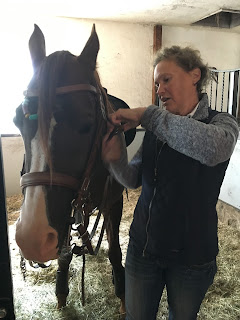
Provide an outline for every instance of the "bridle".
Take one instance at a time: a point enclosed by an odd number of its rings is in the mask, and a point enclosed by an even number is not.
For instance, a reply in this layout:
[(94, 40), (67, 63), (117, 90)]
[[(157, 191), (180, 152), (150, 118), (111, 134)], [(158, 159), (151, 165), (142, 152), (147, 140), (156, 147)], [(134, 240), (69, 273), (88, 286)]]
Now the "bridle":
[[(93, 85), (87, 84), (77, 84), (75, 85), (71, 85), (67, 86), (59, 87), (56, 88), (56, 93), (57, 95), (64, 94), (72, 92), (81, 91), (85, 91), (92, 92), (96, 94), (98, 93), (98, 91)], [(26, 89), (23, 93), (25, 97), (38, 97), (39, 94), (38, 94), (37, 90), (30, 89)]]
[[(73, 217), (76, 210), (84, 211), (84, 221), (77, 228), (82, 239), (83, 245), (79, 247), (75, 245), (72, 250), (75, 253), (79, 256), (88, 252), (91, 254), (96, 254), (97, 252), (93, 250), (90, 237), (87, 231), (89, 220), (89, 216), (91, 212), (89, 204), (89, 200), (90, 196), (89, 191), (89, 186), (92, 172), (97, 156), (97, 152), (100, 148), (104, 124), (107, 119), (107, 108), (103, 101), (102, 93), (99, 87), (97, 88), (89, 84), (78, 84), (74, 85), (66, 86), (56, 88), (56, 94), (59, 95), (79, 91), (86, 91), (97, 95), (97, 103), (100, 107), (102, 116), (98, 120), (95, 137), (85, 171), (81, 181), (71, 176), (56, 172), (38, 172), (24, 173), (20, 180), (20, 187), (23, 189), (29, 186), (37, 186), (41, 185), (48, 186), (58, 186), (70, 189), (77, 192), (77, 197), (72, 200), (72, 210), (71, 217)], [(38, 97), (38, 91), (29, 89), (24, 92), (25, 99), (32, 97)], [(26, 118), (29, 117), (28, 105), (26, 102), (21, 105)], [(108, 179), (107, 179), (102, 202), (100, 206), (102, 208), (106, 199)], [(74, 219), (70, 219), (70, 225), (74, 223)], [(100, 245), (97, 245), (96, 249), (99, 249)], [(96, 218), (99, 222), (99, 217)], [(96, 226), (93, 227), (96, 231)]]
[[(82, 282), (81, 286), (82, 290), (82, 303), (85, 304), (84, 282), (85, 264), (85, 254), (89, 253), (93, 255), (97, 254), (100, 247), (104, 232), (105, 226), (105, 218), (104, 220), (96, 247), (94, 250), (91, 241), (97, 228), (100, 217), (105, 207), (108, 190), (109, 180), (109, 176), (107, 176), (104, 188), (102, 201), (98, 209), (98, 213), (90, 235), (88, 231), (89, 218), (93, 211), (90, 205), (91, 203), (89, 187), (93, 168), (97, 158), (97, 151), (100, 150), (104, 126), (107, 120), (107, 108), (103, 101), (103, 98), (100, 87), (96, 87), (89, 84), (79, 84), (61, 87), (56, 87), (56, 96), (73, 92), (84, 91), (92, 93), (97, 96), (97, 105), (99, 105), (101, 110), (101, 116), (96, 118), (98, 119), (95, 137), (85, 171), (81, 181), (72, 176), (56, 172), (38, 172), (24, 173), (24, 168), (22, 169), (20, 183), (22, 190), (30, 186), (37, 186), (41, 185), (48, 186), (59, 186), (73, 190), (77, 195), (77, 197), (71, 201), (72, 209), (69, 221), (69, 225), (67, 237), (65, 238), (66, 248), (69, 252), (70, 255), (75, 254), (83, 257), (82, 278)], [(73, 248), (71, 245), (71, 229), (76, 230), (72, 226), (75, 222), (74, 216), (77, 211), (81, 213), (82, 217), (82, 222), (78, 225), (77, 229), (79, 236), (82, 240), (82, 245), (80, 246), (73, 244)], [(21, 106), (25, 117), (31, 119), (37, 120), (37, 115), (30, 115), (28, 108), (29, 98), (39, 96), (38, 91), (29, 89), (24, 92), (25, 99)], [(24, 257), (21, 255), (20, 267), (22, 271), (24, 279), (26, 270)], [(37, 266), (46, 267), (46, 264), (37, 264)]]

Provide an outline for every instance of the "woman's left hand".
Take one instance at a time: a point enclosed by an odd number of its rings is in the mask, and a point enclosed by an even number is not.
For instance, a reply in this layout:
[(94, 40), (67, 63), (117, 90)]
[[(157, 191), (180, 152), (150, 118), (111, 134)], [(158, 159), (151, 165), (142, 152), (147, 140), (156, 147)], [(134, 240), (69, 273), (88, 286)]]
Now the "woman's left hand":
[(103, 138), (102, 143), (102, 158), (105, 163), (109, 163), (114, 162), (120, 159), (122, 154), (125, 147), (124, 137), (122, 132), (120, 132), (112, 136), (111, 135), (113, 131), (116, 128), (110, 123), (108, 123), (108, 129), (106, 134)]

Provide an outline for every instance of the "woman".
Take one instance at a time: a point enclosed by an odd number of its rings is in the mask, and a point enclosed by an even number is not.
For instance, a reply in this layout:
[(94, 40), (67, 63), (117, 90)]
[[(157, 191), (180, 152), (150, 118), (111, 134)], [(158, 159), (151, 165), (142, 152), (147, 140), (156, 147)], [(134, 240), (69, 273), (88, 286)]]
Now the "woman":
[(109, 118), (114, 126), (122, 124), (124, 130), (141, 125), (146, 131), (142, 145), (128, 165), (126, 151), (119, 135), (109, 139), (113, 126), (109, 125), (109, 130), (103, 141), (103, 159), (108, 165), (111, 172), (118, 181), (128, 188), (136, 188), (142, 185), (142, 191), (135, 209), (133, 221), (130, 230), (130, 238), (126, 260), (126, 320), (155, 320), (164, 287), (166, 286), (169, 306), (169, 320), (195, 320), (202, 301), (209, 287), (212, 283), (216, 272), (216, 257), (218, 252), (216, 204), (225, 172), (238, 137), (239, 131), (235, 118), (227, 113), (220, 113), (209, 108), (207, 94), (202, 91), (208, 80), (208, 68), (202, 61), (199, 52), (188, 47), (173, 46), (165, 49), (157, 55), (154, 66), (154, 79), (158, 95), (163, 104), (163, 109), (153, 105), (148, 107), (125, 110), (120, 109)]

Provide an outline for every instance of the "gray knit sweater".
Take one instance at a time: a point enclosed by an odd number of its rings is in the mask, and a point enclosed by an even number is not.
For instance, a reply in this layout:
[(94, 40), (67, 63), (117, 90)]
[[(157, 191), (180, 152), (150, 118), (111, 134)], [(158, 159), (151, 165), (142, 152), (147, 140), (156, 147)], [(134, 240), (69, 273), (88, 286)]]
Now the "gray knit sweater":
[[(196, 160), (208, 166), (214, 166), (229, 159), (232, 154), (239, 135), (239, 129), (235, 118), (227, 113), (220, 113), (213, 117), (209, 125), (198, 121), (208, 117), (208, 108), (209, 106), (207, 94), (203, 94), (203, 96), (193, 117), (175, 115), (154, 105), (149, 106), (144, 113), (141, 122), (142, 127), (154, 133), (161, 141), (165, 142), (173, 149)], [(128, 164), (126, 147), (123, 147), (122, 156), (120, 160), (109, 164), (110, 173), (123, 185), (128, 188), (138, 188), (141, 184), (142, 152), (142, 144), (139, 149), (131, 161)]]

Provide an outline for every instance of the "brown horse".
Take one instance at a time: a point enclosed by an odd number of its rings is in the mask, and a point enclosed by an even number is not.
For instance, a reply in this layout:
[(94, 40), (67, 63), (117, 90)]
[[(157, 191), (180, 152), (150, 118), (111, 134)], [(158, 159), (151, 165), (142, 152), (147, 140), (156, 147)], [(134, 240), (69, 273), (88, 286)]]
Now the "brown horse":
[[(112, 111), (112, 105), (109, 101), (107, 93), (102, 87), (95, 69), (99, 45), (98, 37), (94, 25), (90, 37), (81, 54), (77, 57), (66, 51), (58, 51), (46, 57), (44, 35), (36, 24), (34, 31), (29, 41), (29, 45), (34, 71), (34, 75), (25, 93), (25, 98), (22, 104), (17, 108), (14, 122), (21, 132), (25, 147), (25, 160), (21, 180), (24, 196), (21, 212), (16, 228), (16, 241), (26, 259), (42, 263), (57, 258), (59, 267), (57, 274), (56, 293), (58, 300), (58, 307), (65, 306), (68, 293), (68, 271), (73, 253), (80, 255), (87, 253), (95, 254), (87, 228), (90, 214), (96, 209), (104, 215), (104, 226), (106, 230), (109, 247), (109, 257), (112, 267), (116, 295), (121, 299), (121, 311), (124, 312), (124, 269), (122, 265), (122, 255), (119, 243), (119, 226), (122, 214), (122, 197), (123, 187), (111, 178), (101, 159), (101, 142), (106, 130), (108, 113)], [(74, 222), (82, 240), (82, 246), (71, 247), (71, 227)], [(124, 102), (112, 96), (108, 96), (112, 103), (125, 108)], [(135, 132), (130, 132), (128, 144), (133, 140)]]

